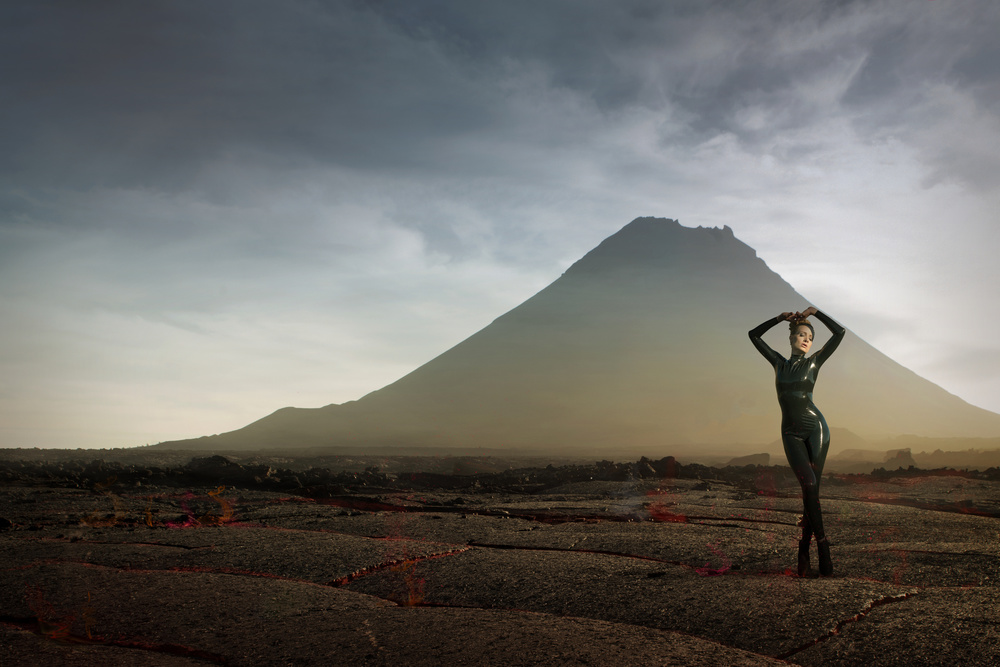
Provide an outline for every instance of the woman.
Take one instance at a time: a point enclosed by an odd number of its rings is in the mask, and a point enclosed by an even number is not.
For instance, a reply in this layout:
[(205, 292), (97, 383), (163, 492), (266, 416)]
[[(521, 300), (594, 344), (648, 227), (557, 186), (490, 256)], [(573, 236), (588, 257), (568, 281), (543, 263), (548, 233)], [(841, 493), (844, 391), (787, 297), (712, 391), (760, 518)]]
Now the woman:
[[(801, 485), (805, 513), (802, 520), (802, 537), (799, 544), (798, 565), (798, 576), (806, 576), (809, 571), (809, 549), (811, 538), (815, 534), (818, 550), (820, 575), (831, 576), (833, 568), (827, 539), (823, 527), (819, 499), (819, 483), (829, 447), (830, 437), (825, 419), (813, 402), (812, 393), (819, 369), (839, 345), (846, 331), (834, 321), (813, 306), (802, 312), (785, 312), (763, 323), (747, 333), (755, 347), (775, 368), (777, 395), (782, 414), (781, 431), (783, 444), (787, 459)], [(789, 321), (791, 353), (787, 360), (768, 346), (760, 337), (781, 321)], [(832, 337), (820, 351), (808, 357), (814, 334), (813, 326), (806, 318), (813, 314), (832, 332)]]

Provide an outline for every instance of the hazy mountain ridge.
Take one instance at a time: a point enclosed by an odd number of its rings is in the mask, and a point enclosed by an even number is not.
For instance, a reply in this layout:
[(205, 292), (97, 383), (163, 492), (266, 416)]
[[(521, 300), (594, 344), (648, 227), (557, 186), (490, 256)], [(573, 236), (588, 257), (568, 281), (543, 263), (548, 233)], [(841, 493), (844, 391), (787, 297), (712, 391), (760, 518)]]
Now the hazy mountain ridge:
[[(467, 339), (393, 383), (352, 402), (315, 409), (286, 408), (236, 431), (212, 437), (167, 443), (163, 446), (222, 449), (287, 446), (397, 445), (510, 447), (556, 451), (608, 451), (628, 455), (711, 447), (736, 454), (749, 453), (776, 439), (779, 419), (771, 369), (746, 340), (746, 330), (779, 312), (810, 304), (727, 228), (686, 228), (671, 219), (638, 218), (585, 255), (553, 283)], [(899, 365), (848, 331), (842, 346), (821, 373), (815, 398), (830, 423), (870, 441), (907, 433), (944, 438), (1000, 435), (1000, 415), (972, 406)], [(787, 355), (787, 328), (779, 324), (766, 336), (770, 346)], [(816, 350), (829, 336), (817, 322)]]

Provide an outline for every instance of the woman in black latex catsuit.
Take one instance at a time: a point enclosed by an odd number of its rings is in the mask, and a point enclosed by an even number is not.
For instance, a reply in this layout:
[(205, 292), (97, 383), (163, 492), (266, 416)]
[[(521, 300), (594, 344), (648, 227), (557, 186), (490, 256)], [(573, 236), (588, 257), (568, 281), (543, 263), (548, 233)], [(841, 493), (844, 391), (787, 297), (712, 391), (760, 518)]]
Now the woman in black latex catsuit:
[[(805, 577), (809, 570), (809, 548), (811, 537), (815, 535), (818, 549), (820, 573), (824, 576), (832, 575), (832, 565), (827, 538), (823, 528), (819, 499), (819, 485), (830, 442), (829, 429), (823, 416), (813, 402), (812, 394), (819, 369), (836, 349), (844, 336), (845, 330), (813, 306), (802, 312), (786, 312), (768, 320), (749, 332), (749, 336), (755, 347), (775, 368), (777, 395), (782, 414), (781, 431), (783, 444), (787, 459), (802, 487), (804, 510), (802, 537), (799, 544), (798, 574)], [(791, 356), (786, 359), (769, 347), (761, 338), (764, 333), (782, 321), (790, 321)], [(815, 354), (807, 356), (812, 344), (813, 328), (806, 318), (814, 314), (832, 333), (831, 339)]]

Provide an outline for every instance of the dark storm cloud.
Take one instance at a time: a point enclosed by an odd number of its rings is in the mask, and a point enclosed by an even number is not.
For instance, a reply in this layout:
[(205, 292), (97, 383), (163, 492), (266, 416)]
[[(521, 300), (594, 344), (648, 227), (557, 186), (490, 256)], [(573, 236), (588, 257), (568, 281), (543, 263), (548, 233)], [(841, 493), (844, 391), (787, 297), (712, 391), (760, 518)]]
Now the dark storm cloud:
[[(480, 2), (454, 0), (343, 2), (232, 0), (215, 2), (34, 2), (0, 6), (0, 56), (9, 65), (0, 73), (5, 103), (0, 106), (0, 224), (127, 231), (141, 245), (187, 238), (241, 257), (320, 261), (336, 252), (317, 240), (317, 230), (351, 223), (310, 219), (310, 208), (252, 215), (282, 188), (313, 188), (313, 208), (349, 200), (361, 208), (386, 210), (395, 224), (419, 231), (431, 250), (469, 258), (485, 238), (497, 242), (497, 255), (513, 262), (551, 261), (547, 241), (530, 239), (532, 210), (500, 213), (510, 203), (574, 199), (590, 168), (601, 188), (638, 191), (655, 181), (681, 179), (693, 153), (715, 140), (746, 154), (771, 156), (792, 166), (831, 151), (824, 120), (841, 115), (868, 141), (896, 137), (921, 152), (928, 185), (950, 178), (991, 188), (999, 157), (975, 139), (956, 141), (956, 129), (996, 122), (997, 68), (991, 34), (997, 13), (988, 3), (966, 3), (945, 12), (938, 3), (880, 2), (575, 0)], [(655, 130), (630, 134), (632, 117), (653, 123)], [(195, 201), (231, 208), (229, 216), (196, 208)], [(476, 231), (476, 215), (504, 220)]]
[(348, 3), (121, 3), (102, 4), (44, 3), (5, 8), (1, 58), (18, 66), (6, 69), (4, 86), (12, 103), (4, 105), (3, 122), (20, 131), (4, 133), (5, 174), (30, 181), (91, 186), (148, 186), (182, 189), (197, 183), (206, 162), (252, 158), (291, 167), (310, 161), (385, 167), (412, 159), (440, 135), (464, 132), (488, 122), (491, 108), (460, 70), (441, 58), (432, 45), (401, 39), (373, 13)]
[[(999, 80), (993, 34), (999, 12), (987, 3), (964, 3), (936, 12), (925, 3), (875, 2), (813, 2), (639, 1), (612, 3), (595, 1), (472, 3), (438, 1), (414, 3), (401, 0), (370, 3), (383, 18), (414, 39), (432, 41), (453, 57), (485, 63), (508, 59), (538, 64), (549, 74), (551, 85), (579, 91), (605, 110), (636, 104), (658, 106), (668, 99), (688, 112), (693, 128), (704, 133), (741, 130), (732, 123), (732, 112), (748, 101), (773, 97), (777, 103), (795, 103), (788, 90), (821, 74), (840, 61), (858, 59), (865, 63), (856, 79), (852, 79), (843, 101), (861, 108), (886, 100), (911, 101), (915, 84), (953, 79), (968, 87), (992, 86)], [(804, 123), (819, 110), (804, 106), (785, 110), (784, 119), (793, 124)]]
[[(522, 73), (534, 70), (548, 90), (566, 90), (605, 114), (636, 106), (657, 110), (670, 108), (679, 124), (665, 141), (696, 144), (722, 132), (732, 132), (750, 145), (771, 139), (776, 132), (805, 127), (840, 99), (801, 94), (804, 82), (849, 76), (843, 98), (875, 131), (898, 120), (899, 105), (920, 102), (917, 84), (949, 80), (974, 97), (995, 95), (997, 75), (989, 26), (997, 13), (984, 4), (959, 3), (953, 13), (927, 17), (929, 3), (855, 2), (615, 2), (581, 1), (469, 3), (456, 1), (242, 2), (177, 2), (35, 3), (4, 6), (0, 42), (6, 100), (0, 118), (13, 132), (3, 133), (3, 174), (10, 182), (81, 187), (149, 187), (173, 191), (205, 187), (205, 173), (214, 163), (252, 161), (289, 174), (314, 163), (367, 169), (467, 174), (469, 169), (491, 170), (488, 143), (510, 141), (511, 126), (524, 121), (508, 107)], [(542, 141), (574, 141), (556, 118), (545, 118), (553, 130)], [(450, 147), (473, 136), (483, 144), (481, 152), (455, 154)], [(927, 145), (927, 151), (954, 166), (962, 159)], [(767, 115), (766, 128), (746, 122), (748, 112)], [(855, 77), (850, 62), (864, 63)]]

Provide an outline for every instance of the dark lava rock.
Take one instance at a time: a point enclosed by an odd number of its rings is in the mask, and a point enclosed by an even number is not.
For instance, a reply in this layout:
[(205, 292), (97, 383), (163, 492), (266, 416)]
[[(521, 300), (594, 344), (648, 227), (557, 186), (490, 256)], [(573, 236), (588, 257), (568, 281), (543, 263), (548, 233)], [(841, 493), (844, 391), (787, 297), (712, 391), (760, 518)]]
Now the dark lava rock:
[(245, 476), (247, 472), (242, 466), (221, 455), (215, 455), (210, 457), (198, 458), (193, 458), (185, 468), (190, 474), (207, 479), (226, 479), (239, 478)]

